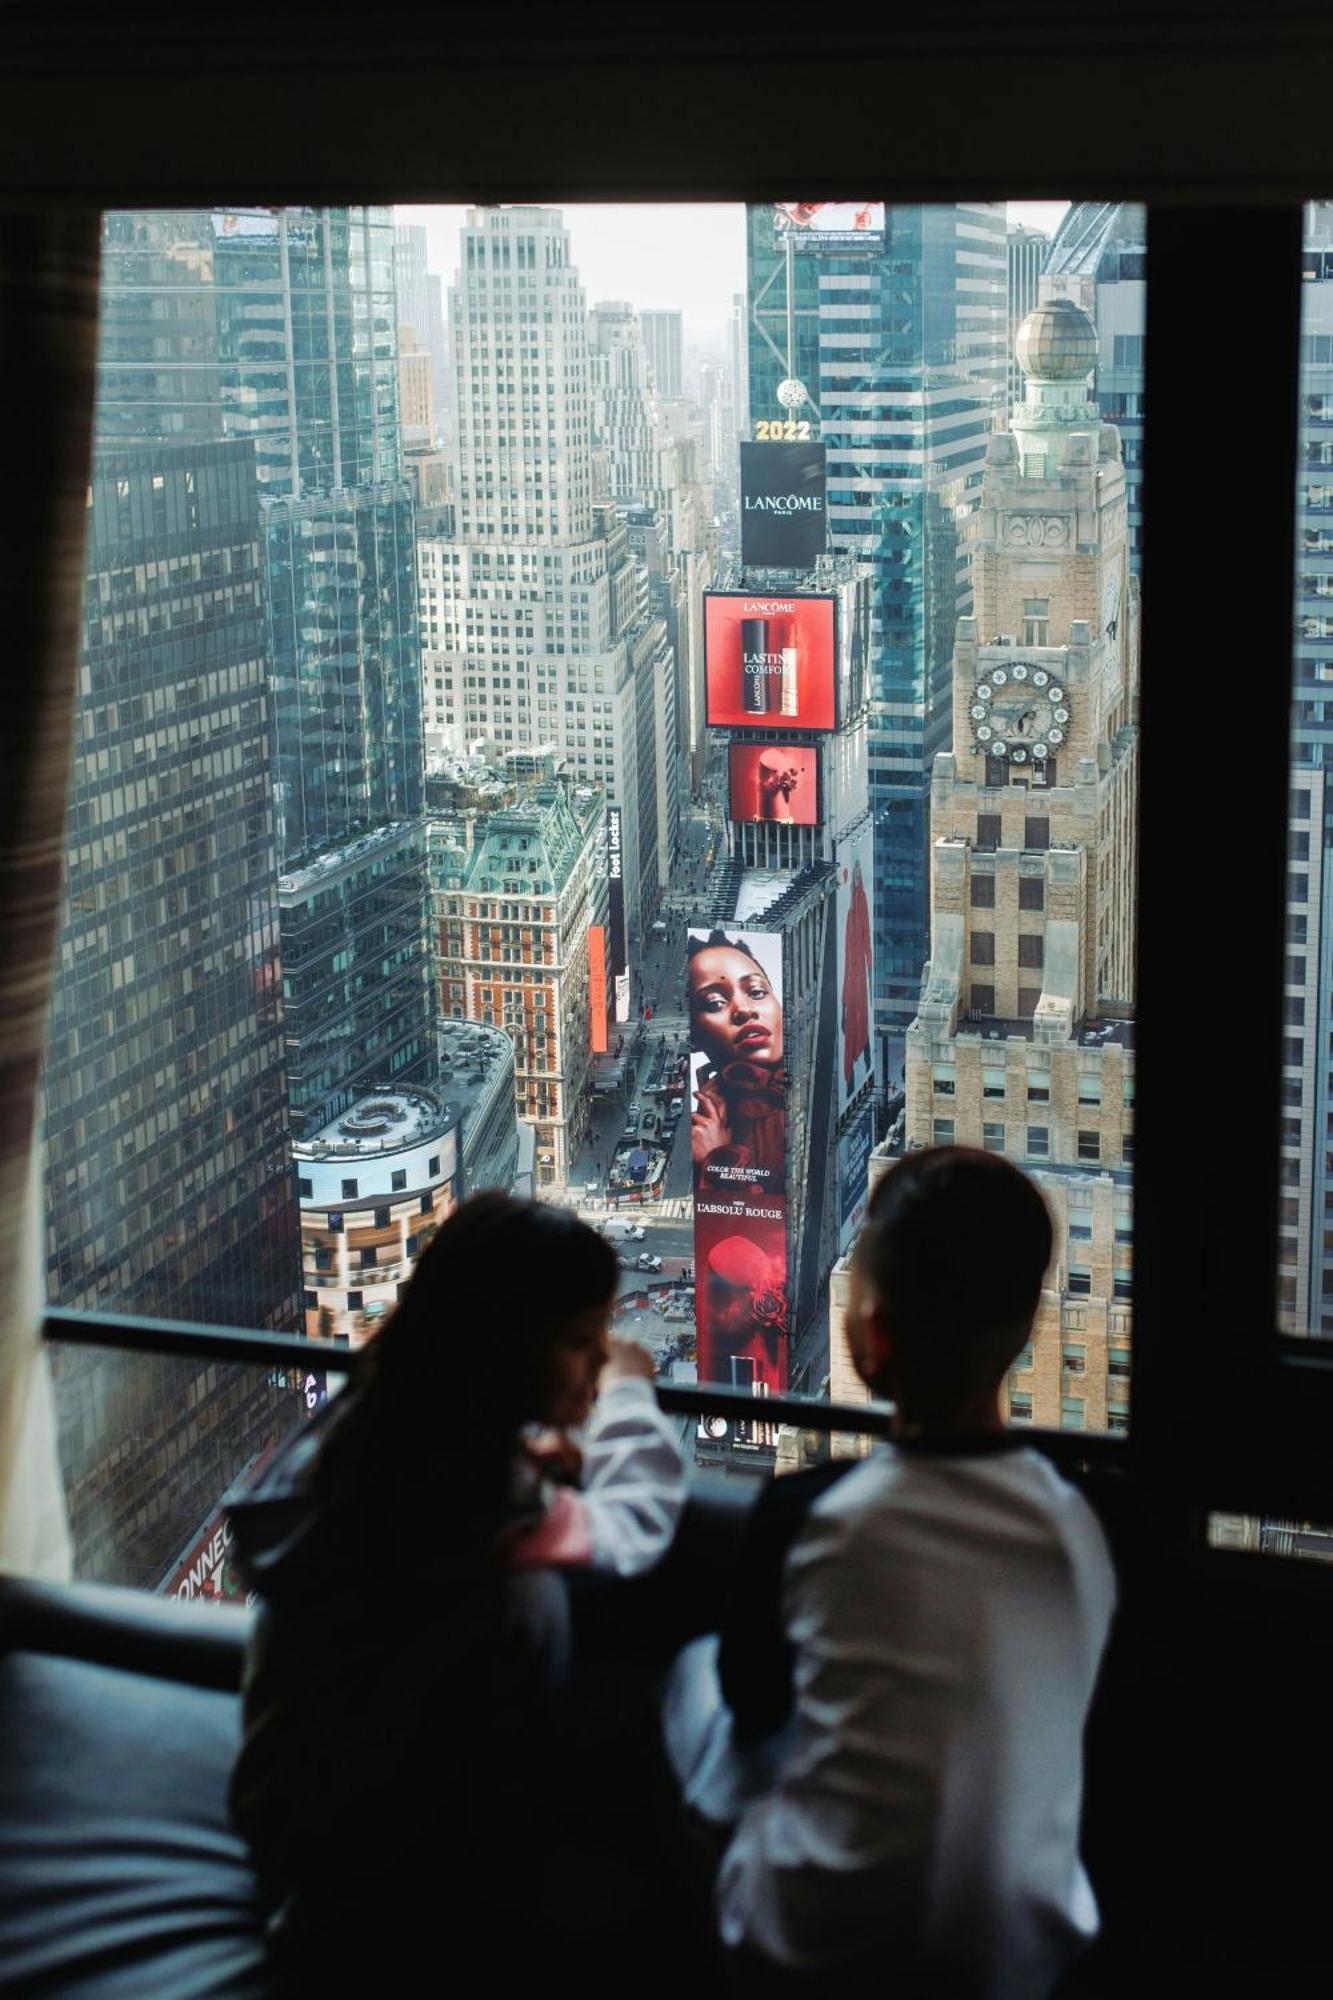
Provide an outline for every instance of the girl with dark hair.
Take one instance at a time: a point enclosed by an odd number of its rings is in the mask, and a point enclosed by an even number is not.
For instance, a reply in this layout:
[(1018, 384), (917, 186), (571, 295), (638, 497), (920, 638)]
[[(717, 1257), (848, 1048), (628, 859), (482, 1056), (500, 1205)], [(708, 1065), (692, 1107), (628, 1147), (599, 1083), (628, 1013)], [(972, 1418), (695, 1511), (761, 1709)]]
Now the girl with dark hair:
[(712, 1184), (716, 1189), (736, 1191), (747, 1185), (774, 1195), (783, 1189), (785, 1173), (785, 1106), (782, 1005), (769, 976), (745, 940), (715, 929), (707, 938), (692, 938), (688, 950), (687, 989), (693, 1049), (707, 1059), (697, 1072), (691, 1134), (696, 1191)]
[[(537, 1886), (511, 1869), (512, 1844), (543, 1827), (561, 1853), (572, 1850), (555, 1801), (570, 1690), (569, 1615), (561, 1569), (630, 1576), (649, 1568), (668, 1547), (684, 1497), (684, 1464), (652, 1391), (653, 1359), (641, 1348), (608, 1339), (619, 1265), (607, 1242), (570, 1212), (489, 1192), (462, 1203), (425, 1250), (404, 1295), (351, 1380), (230, 1510), (236, 1550), (262, 1608), (246, 1676), (243, 1745), (232, 1777), (231, 1806), (274, 1907), (275, 1952), (308, 1980), (314, 1956), (345, 1971), (360, 1951), (382, 1966), (384, 1943), (438, 1920), (446, 1843), (464, 1843), (457, 1918), (489, 1910), (512, 1953), (531, 1924), (578, 1925), (580, 1900), (554, 1866)], [(598, 1403), (580, 1451), (563, 1433), (587, 1420)]]

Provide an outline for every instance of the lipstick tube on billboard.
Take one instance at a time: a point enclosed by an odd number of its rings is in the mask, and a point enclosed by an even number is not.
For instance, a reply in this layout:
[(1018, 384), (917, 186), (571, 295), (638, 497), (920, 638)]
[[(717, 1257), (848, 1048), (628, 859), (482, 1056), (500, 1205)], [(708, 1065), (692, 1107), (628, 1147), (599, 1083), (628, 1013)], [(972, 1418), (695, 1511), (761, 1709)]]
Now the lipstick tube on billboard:
[(796, 642), (798, 630), (797, 620), (793, 619), (781, 650), (780, 711), (785, 717), (796, 718), (799, 714), (800, 697), (798, 651)]
[(745, 619), (741, 623), (742, 708), (746, 714), (761, 715), (768, 711), (768, 621), (761, 619)]

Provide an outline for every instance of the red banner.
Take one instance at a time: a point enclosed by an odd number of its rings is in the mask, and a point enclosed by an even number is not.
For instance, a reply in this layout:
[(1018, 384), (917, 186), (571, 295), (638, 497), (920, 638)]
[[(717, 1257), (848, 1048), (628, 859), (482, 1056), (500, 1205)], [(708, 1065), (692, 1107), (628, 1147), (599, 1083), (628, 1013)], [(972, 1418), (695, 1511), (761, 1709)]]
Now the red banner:
[(589, 926), (589, 973), (590, 1047), (593, 1053), (607, 1053), (609, 1046), (608, 1022), (607, 943), (605, 926)]

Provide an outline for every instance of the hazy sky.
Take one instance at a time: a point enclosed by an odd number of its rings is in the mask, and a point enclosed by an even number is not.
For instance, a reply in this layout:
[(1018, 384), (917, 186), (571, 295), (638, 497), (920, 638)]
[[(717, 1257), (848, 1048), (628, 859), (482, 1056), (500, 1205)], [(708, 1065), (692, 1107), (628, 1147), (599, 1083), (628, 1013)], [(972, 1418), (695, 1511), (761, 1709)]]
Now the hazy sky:
[[(740, 204), (570, 204), (564, 204), (574, 257), (589, 301), (626, 298), (638, 309), (678, 307), (684, 311), (686, 338), (710, 344), (721, 336), (729, 318), (732, 296), (745, 285), (745, 209)], [(398, 207), (397, 219), (423, 223), (429, 233), (429, 267), (451, 284), (458, 268), (458, 239), (468, 211), (462, 206)], [(1010, 218), (1052, 232), (1068, 204), (1061, 202), (1009, 203)]]

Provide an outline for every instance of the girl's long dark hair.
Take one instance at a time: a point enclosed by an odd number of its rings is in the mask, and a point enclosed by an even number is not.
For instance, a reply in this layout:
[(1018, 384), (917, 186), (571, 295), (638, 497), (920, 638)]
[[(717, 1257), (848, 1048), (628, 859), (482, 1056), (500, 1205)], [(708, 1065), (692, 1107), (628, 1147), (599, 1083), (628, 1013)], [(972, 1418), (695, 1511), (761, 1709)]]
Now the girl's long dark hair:
[(603, 1238), (570, 1211), (485, 1191), (469, 1198), (447, 1219), (420, 1258), (403, 1297), (360, 1362), (354, 1379), (338, 1402), (313, 1480), (312, 1499), (349, 1512), (391, 1565), (397, 1549), (412, 1548), (420, 1582), (426, 1549), (447, 1545), (466, 1569), (483, 1557), (503, 1520), (521, 1427), (542, 1415), (551, 1350), (563, 1321), (614, 1298), (618, 1280), (618, 1258)]

